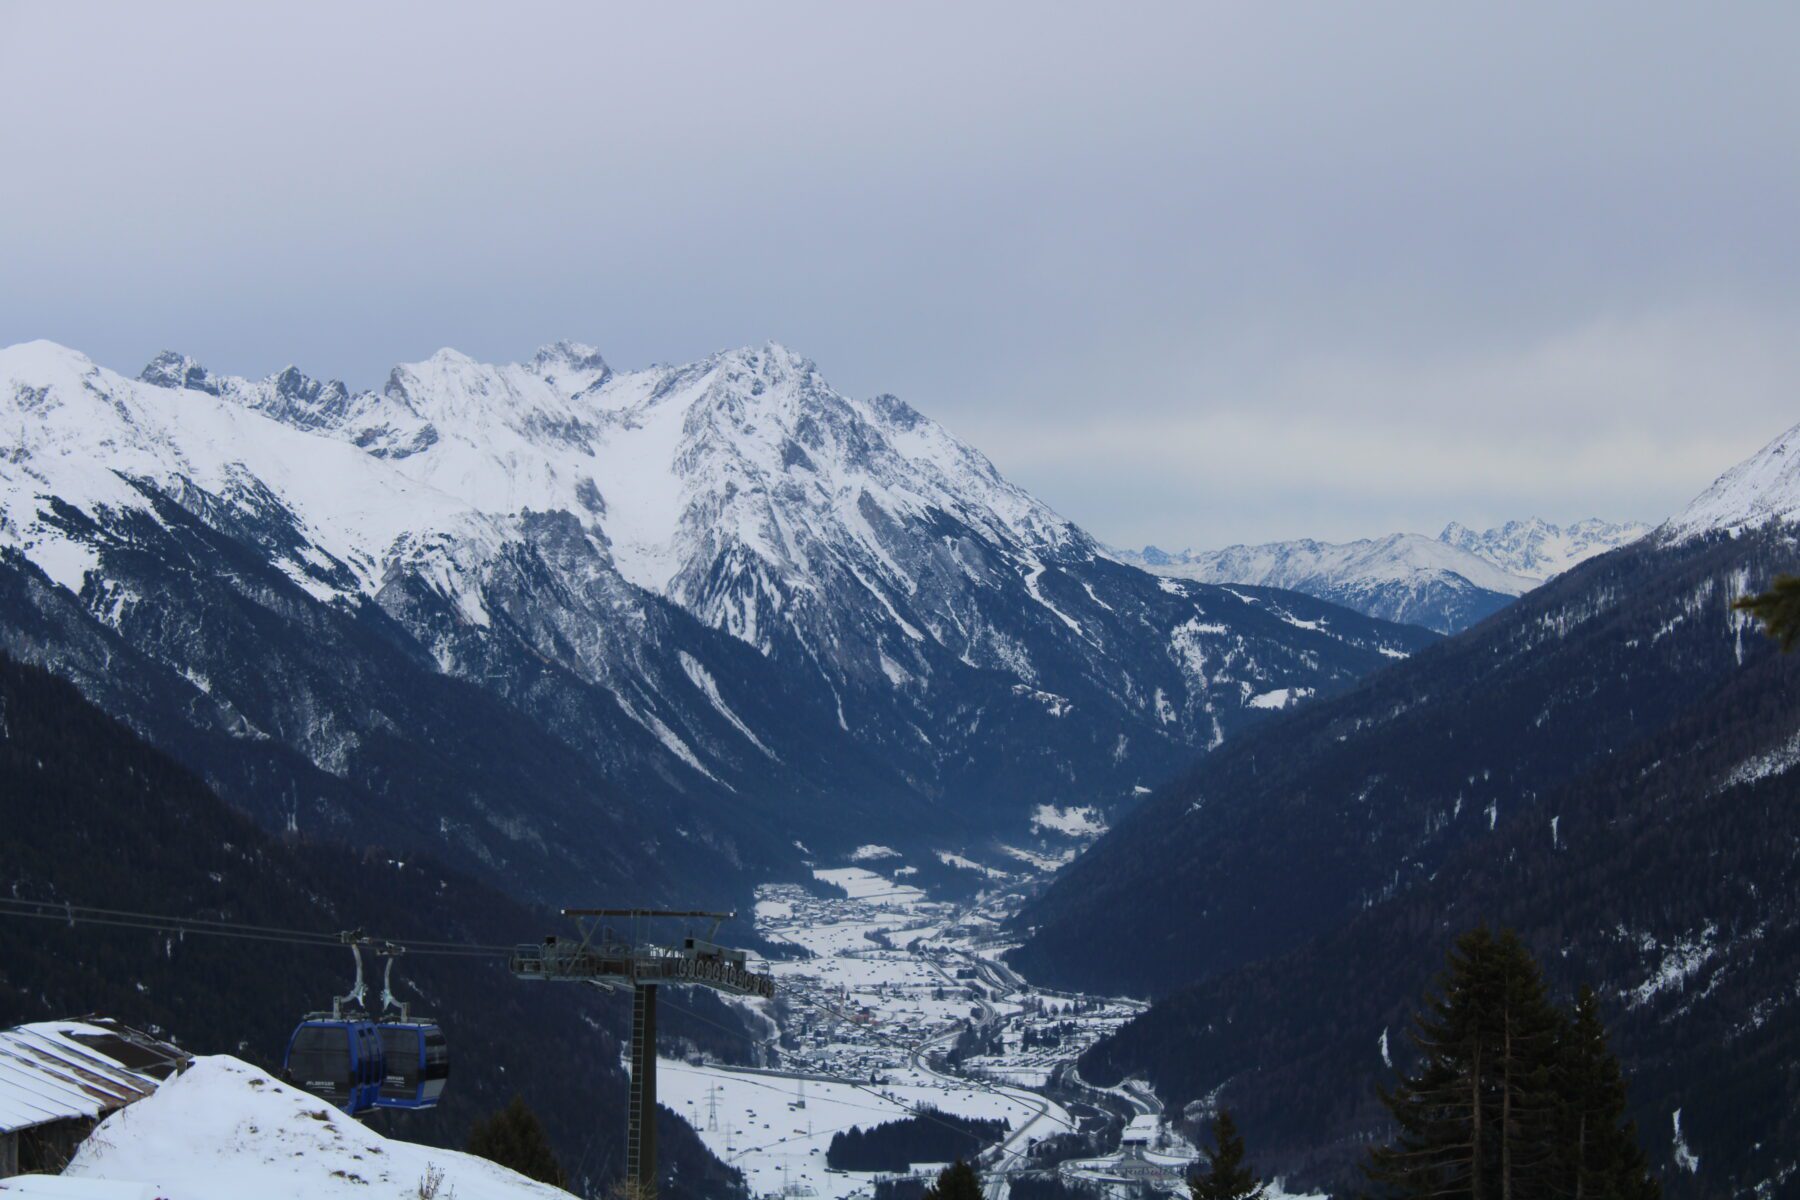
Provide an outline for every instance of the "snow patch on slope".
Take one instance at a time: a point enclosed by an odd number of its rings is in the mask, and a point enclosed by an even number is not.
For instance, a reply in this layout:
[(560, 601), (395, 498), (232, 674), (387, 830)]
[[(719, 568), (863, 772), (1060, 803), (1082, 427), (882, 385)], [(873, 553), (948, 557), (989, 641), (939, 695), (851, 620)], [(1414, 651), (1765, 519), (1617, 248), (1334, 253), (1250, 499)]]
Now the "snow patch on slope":
[(1091, 807), (1073, 807), (1061, 808), (1049, 805), (1039, 805), (1033, 811), (1030, 823), (1033, 833), (1050, 830), (1072, 837), (1096, 837), (1106, 831), (1107, 824), (1098, 810)]
[(429, 1173), (442, 1172), (440, 1195), (466, 1200), (567, 1200), (567, 1194), (475, 1156), (389, 1139), (320, 1101), (233, 1057), (200, 1057), (187, 1072), (171, 1078), (155, 1094), (108, 1117), (80, 1149), (64, 1174), (78, 1179), (148, 1182), (167, 1200), (334, 1200), (416, 1200)]
[(1733, 787), (1753, 783), (1765, 778), (1785, 773), (1800, 763), (1800, 731), (1796, 733), (1780, 745), (1746, 760), (1729, 772), (1715, 789), (1715, 794)]
[(1251, 708), (1279, 710), (1298, 703), (1314, 694), (1314, 689), (1304, 688), (1281, 688), (1258, 694), (1250, 698), (1246, 705)]
[(680, 651), (679, 658), (685, 674), (706, 696), (715, 709), (740, 733), (763, 753), (772, 759), (777, 757), (736, 714), (725, 702), (720, 695), (714, 678), (701, 663), (685, 651)]

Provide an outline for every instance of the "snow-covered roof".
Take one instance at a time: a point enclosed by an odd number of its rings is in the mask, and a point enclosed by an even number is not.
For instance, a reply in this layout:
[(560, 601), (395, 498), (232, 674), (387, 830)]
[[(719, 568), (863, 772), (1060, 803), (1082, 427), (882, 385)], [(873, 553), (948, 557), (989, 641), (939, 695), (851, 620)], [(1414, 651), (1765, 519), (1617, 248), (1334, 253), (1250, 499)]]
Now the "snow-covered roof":
[(1126, 1143), (1139, 1142), (1147, 1142), (1155, 1137), (1159, 1128), (1159, 1118), (1152, 1114), (1138, 1114), (1131, 1119), (1122, 1136), (1122, 1141)]
[(185, 1068), (191, 1059), (186, 1052), (108, 1019), (31, 1023), (0, 1032), (0, 1132), (10, 1132), (68, 1118), (98, 1118), (153, 1093), (161, 1081)]

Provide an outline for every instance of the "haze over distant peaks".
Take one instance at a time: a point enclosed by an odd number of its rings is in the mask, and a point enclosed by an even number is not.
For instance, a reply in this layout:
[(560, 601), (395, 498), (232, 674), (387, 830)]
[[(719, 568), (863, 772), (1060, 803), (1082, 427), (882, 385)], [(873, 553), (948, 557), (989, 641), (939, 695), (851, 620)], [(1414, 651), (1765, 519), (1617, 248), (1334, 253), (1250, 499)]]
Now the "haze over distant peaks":
[(1643, 522), (1611, 522), (1591, 517), (1562, 527), (1536, 517), (1508, 522), (1479, 533), (1453, 521), (1438, 536), (1439, 541), (1463, 550), (1510, 572), (1542, 582), (1592, 557), (1638, 539), (1652, 528)]
[(1220, 584), (1234, 583), (1278, 587), (1305, 592), (1383, 619), (1415, 624), (1446, 633), (1455, 632), (1495, 612), (1521, 595), (1579, 562), (1642, 536), (1649, 526), (1589, 519), (1563, 528), (1534, 517), (1478, 533), (1452, 521), (1436, 539), (1406, 532), (1338, 544), (1305, 539), (1252, 546), (1236, 545), (1219, 550), (1170, 552), (1148, 545), (1141, 551), (1114, 551), (1118, 558), (1163, 575)]

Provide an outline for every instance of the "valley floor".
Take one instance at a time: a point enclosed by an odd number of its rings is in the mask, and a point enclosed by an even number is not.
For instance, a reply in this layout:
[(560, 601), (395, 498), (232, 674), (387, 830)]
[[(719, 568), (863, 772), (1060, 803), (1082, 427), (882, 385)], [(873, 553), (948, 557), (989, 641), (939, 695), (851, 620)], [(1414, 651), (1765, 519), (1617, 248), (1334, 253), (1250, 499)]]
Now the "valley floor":
[[(777, 980), (777, 1000), (755, 1005), (770, 1028), (769, 1066), (754, 1069), (665, 1060), (658, 1078), (662, 1102), (686, 1118), (714, 1153), (744, 1173), (754, 1195), (840, 1200), (872, 1196), (881, 1174), (835, 1170), (825, 1164), (834, 1133), (903, 1119), (925, 1109), (1007, 1121), (1007, 1136), (980, 1155), (989, 1200), (1005, 1200), (1018, 1173), (1059, 1174), (1069, 1182), (1182, 1190), (1196, 1151), (1166, 1122), (1154, 1098), (1126, 1089), (1090, 1089), (1072, 1069), (1083, 1050), (1143, 1010), (1138, 1001), (1035, 989), (999, 960), (1010, 945), (998, 932), (1024, 897), (1018, 887), (994, 886), (964, 904), (939, 901), (907, 882), (906, 868), (883, 862), (888, 874), (858, 866), (818, 870), (817, 879), (849, 897), (823, 898), (796, 884), (771, 884), (758, 889), (757, 930), (772, 943), (794, 945), (811, 956), (758, 962)], [(1110, 1152), (1053, 1162), (1042, 1153), (1049, 1139), (1080, 1132)], [(950, 1052), (960, 1041), (965, 1052), (953, 1066)], [(935, 1167), (920, 1163), (914, 1174), (933, 1175)]]

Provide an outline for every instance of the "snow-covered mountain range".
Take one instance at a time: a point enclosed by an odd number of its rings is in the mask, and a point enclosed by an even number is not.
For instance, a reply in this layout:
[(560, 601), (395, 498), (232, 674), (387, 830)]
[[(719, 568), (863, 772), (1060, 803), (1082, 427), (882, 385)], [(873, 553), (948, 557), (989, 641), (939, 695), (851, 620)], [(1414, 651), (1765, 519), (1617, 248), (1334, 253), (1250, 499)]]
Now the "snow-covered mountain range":
[(1538, 518), (1508, 521), (1502, 526), (1478, 532), (1452, 521), (1439, 535), (1438, 541), (1466, 551), (1512, 573), (1541, 582), (1562, 573), (1588, 559), (1634, 541), (1651, 531), (1651, 526), (1640, 522), (1610, 522), (1594, 517), (1561, 527)]
[(1244, 583), (1302, 591), (1381, 619), (1414, 624), (1445, 633), (1455, 632), (1499, 610), (1519, 596), (1579, 562), (1644, 535), (1648, 525), (1587, 520), (1562, 528), (1536, 518), (1477, 533), (1453, 522), (1435, 539), (1407, 532), (1337, 544), (1306, 539), (1258, 545), (1235, 545), (1220, 550), (1167, 552), (1151, 545), (1140, 551), (1112, 551), (1117, 558), (1162, 575), (1219, 584)]
[(161, 355), (134, 381), (51, 343), (0, 350), (0, 636), (10, 653), (52, 666), (270, 824), (335, 826), (430, 844), (515, 880), (521, 863), (553, 862), (534, 887), (591, 879), (595, 870), (721, 886), (796, 851), (1021, 824), (1035, 807), (1127, 797), (1276, 707), (1341, 686), (1431, 638), (1293, 594), (1153, 578), (1109, 558), (1088, 535), (1000, 476), (987, 459), (893, 396), (854, 401), (830, 388), (812, 363), (775, 344), (727, 352), (687, 365), (617, 373), (591, 348), (557, 343), (523, 364), (483, 365), (451, 350), (395, 369), (380, 390), (358, 391), (288, 369), (260, 381), (214, 375), (182, 355)]

